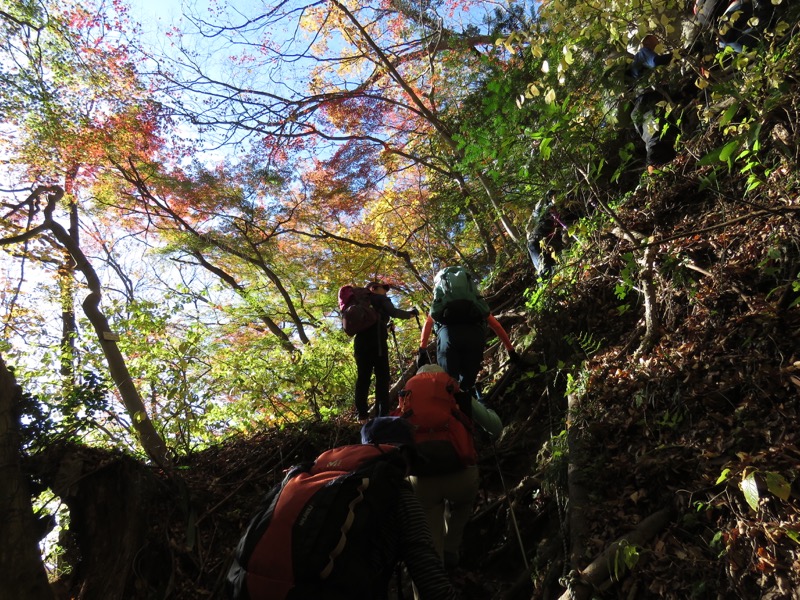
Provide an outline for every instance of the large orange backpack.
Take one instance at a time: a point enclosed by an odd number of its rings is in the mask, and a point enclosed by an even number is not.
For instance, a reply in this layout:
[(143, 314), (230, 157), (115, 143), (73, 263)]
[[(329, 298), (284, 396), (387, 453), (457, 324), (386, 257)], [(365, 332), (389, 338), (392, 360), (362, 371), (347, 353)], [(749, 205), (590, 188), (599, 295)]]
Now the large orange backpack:
[(327, 450), (313, 462), (293, 468), (282, 482), (271, 489), (240, 540), (227, 576), (229, 595), (236, 600), (281, 600), (319, 598), (372, 598), (377, 577), (370, 558), (384, 551), (375, 532), (393, 511), (406, 475), (406, 458), (396, 447), (389, 445), (350, 445)]
[(406, 418), (414, 427), (414, 439), (421, 459), (414, 468), (415, 475), (430, 475), (443, 474), (476, 464), (477, 458), (473, 438), (473, 429), (471, 420), (459, 408), (455, 395), (459, 390), (458, 383), (446, 372), (419, 372), (408, 381), (399, 395), (399, 405), (394, 414)]

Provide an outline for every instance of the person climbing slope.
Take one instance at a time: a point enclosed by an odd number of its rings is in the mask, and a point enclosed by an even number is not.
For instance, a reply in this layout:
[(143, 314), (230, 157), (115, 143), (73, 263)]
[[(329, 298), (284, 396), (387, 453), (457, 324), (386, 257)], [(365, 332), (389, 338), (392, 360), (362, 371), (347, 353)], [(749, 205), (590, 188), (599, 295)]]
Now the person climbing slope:
[(457, 600), (458, 595), (449, 580), (437, 555), (421, 507), (406, 477), (415, 453), (410, 425), (397, 422), (388, 431), (382, 426), (385, 417), (370, 421), (362, 432), (362, 440), (372, 431), (379, 440), (334, 448), (323, 453), (312, 463), (295, 467), (266, 496), (263, 504), (251, 520), (236, 550), (227, 578), (228, 591), (234, 600), (316, 600), (387, 599), (390, 579), (399, 562), (404, 563), (423, 600)]
[(373, 324), (354, 334), (354, 355), (357, 368), (357, 377), (355, 387), (355, 405), (359, 420), (363, 425), (369, 418), (368, 396), (373, 372), (375, 377), (376, 416), (388, 415), (389, 405), (390, 373), (388, 339), (390, 318), (408, 319), (418, 316), (419, 312), (415, 307), (408, 311), (396, 308), (387, 294), (392, 287), (383, 281), (372, 281), (366, 287), (369, 292), (369, 301), (379, 317)]
[(488, 327), (496, 334), (506, 348), (512, 362), (517, 363), (520, 359), (506, 332), (490, 311), (484, 299), (480, 297), (473, 274), (461, 265), (444, 268), (435, 276), (433, 302), (421, 334), (417, 363), (418, 368), (429, 362), (427, 346), (431, 333), (435, 328), (437, 339), (437, 362), (459, 385), (462, 390), (472, 394), (482, 362)]
[(413, 425), (415, 446), (418, 458), (412, 465), (410, 481), (420, 501), (438, 553), (446, 569), (457, 567), (459, 561), (461, 544), (465, 527), (471, 517), (479, 485), (479, 473), (473, 435), (472, 400), (469, 395), (461, 391), (457, 382), (438, 365), (425, 365), (407, 382), (399, 394), (399, 406), (395, 413)]

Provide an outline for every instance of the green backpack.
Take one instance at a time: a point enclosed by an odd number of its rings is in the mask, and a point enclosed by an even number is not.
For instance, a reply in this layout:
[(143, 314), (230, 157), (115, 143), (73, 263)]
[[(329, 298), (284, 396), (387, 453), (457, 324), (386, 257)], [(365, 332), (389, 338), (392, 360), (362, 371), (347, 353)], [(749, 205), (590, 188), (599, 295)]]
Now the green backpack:
[(485, 321), (490, 312), (488, 305), (480, 295), (474, 277), (470, 271), (461, 266), (451, 266), (439, 271), (434, 278), (433, 300), (430, 312), (432, 318), (438, 323), (446, 325), (475, 323)]

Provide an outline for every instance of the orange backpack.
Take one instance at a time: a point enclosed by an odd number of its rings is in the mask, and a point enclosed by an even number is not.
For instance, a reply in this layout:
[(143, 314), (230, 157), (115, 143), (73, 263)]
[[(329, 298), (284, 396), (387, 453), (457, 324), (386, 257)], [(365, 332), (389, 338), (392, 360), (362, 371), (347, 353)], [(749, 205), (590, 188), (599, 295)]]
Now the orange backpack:
[(449, 473), (477, 463), (477, 458), (473, 438), (473, 429), (471, 420), (459, 408), (455, 395), (460, 390), (457, 382), (445, 372), (424, 372), (417, 374), (408, 381), (399, 395), (399, 405), (394, 414), (404, 417), (414, 426), (414, 439), (421, 459), (413, 471), (418, 475), (431, 475)]

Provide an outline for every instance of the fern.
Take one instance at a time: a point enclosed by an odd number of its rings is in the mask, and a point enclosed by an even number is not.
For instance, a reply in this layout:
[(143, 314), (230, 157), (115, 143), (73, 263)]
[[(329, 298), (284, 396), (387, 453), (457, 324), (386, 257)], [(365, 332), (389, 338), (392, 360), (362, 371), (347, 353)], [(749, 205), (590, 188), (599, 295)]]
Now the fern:
[(602, 338), (597, 340), (591, 332), (582, 332), (576, 335), (571, 333), (565, 336), (565, 340), (571, 345), (577, 345), (587, 357), (590, 357), (597, 352), (602, 346), (604, 340)]

